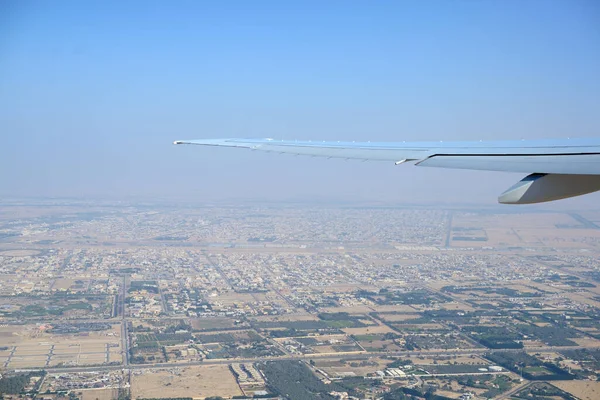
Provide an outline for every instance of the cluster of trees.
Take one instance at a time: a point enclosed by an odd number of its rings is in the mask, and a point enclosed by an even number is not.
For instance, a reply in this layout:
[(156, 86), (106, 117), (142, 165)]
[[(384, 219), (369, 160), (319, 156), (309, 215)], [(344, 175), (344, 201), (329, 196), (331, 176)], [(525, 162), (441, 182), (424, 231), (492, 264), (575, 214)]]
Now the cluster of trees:
[(485, 286), (479, 287), (461, 287), (452, 285), (442, 287), (441, 291), (444, 292), (456, 293), (473, 292), (477, 291), (486, 293), (487, 294), (497, 294), (509, 297), (540, 297), (544, 294), (540, 292), (521, 292), (517, 290), (511, 288), (501, 287)]
[(325, 322), (327, 327), (334, 328), (361, 327), (367, 326), (359, 320), (364, 317), (358, 316), (352, 316), (345, 312), (340, 312), (336, 313), (321, 313), (317, 315), (321, 320)]
[(451, 298), (447, 296), (435, 293), (422, 289), (409, 292), (391, 291), (385, 288), (380, 290), (379, 295), (381, 296), (385, 296), (385, 300), (378, 297), (372, 298), (368, 298), (380, 304), (397, 304), (420, 305), (429, 305), (435, 302), (446, 302), (451, 300)]
[(236, 338), (233, 334), (227, 333), (219, 333), (217, 334), (207, 334), (197, 335), (196, 338), (199, 342), (204, 343), (234, 343), (238, 340)]
[(144, 290), (158, 295), (159, 291), (158, 285), (156, 281), (132, 281), (130, 287), (129, 292)]
[(182, 319), (183, 320), (179, 320), (177, 324), (171, 325), (164, 329), (164, 333), (174, 333), (178, 331), (190, 331), (191, 329), (191, 325), (186, 322), (186, 321)]
[[(576, 377), (553, 363), (545, 363), (530, 355), (524, 352), (497, 352), (495, 353), (487, 354), (486, 358), (516, 373), (521, 374), (526, 379), (535, 381), (544, 380), (571, 380)], [(543, 368), (541, 371), (531, 372), (531, 367), (536, 367)], [(543, 373), (545, 369), (548, 373)]]
[[(360, 377), (349, 377), (327, 384), (323, 383), (303, 362), (293, 361), (277, 361), (258, 365), (265, 375), (269, 391), (273, 394), (281, 396), (285, 399), (296, 400), (327, 400), (335, 398), (328, 393), (335, 392), (346, 392), (351, 396), (359, 398), (364, 398), (364, 391), (380, 384), (379, 380), (367, 379)], [(359, 365), (368, 364), (368, 361), (363, 361)], [(312, 360), (311, 365), (316, 364)]]
[(36, 376), (41, 376), (45, 374), (45, 372), (31, 372), (33, 373), (19, 374), (10, 376), (4, 375), (0, 380), (0, 395), (5, 394), (21, 394), (29, 383), (31, 377)]
[(416, 389), (403, 387), (404, 388), (399, 388), (386, 393), (383, 397), (384, 400), (400, 400), (419, 399), (424, 398), (427, 400), (451, 400), (451, 398), (435, 394), (435, 388), (430, 387), (424, 392)]
[(282, 396), (287, 399), (300, 400), (327, 400), (334, 398), (326, 393), (333, 390), (316, 377), (308, 367), (302, 363), (297, 361), (282, 361), (280, 362), (268, 362), (259, 366), (265, 376), (270, 392)]
[(520, 342), (502, 337), (487, 336), (476, 339), (484, 346), (491, 349), (521, 349), (525, 346)]
[(159, 236), (154, 238), (154, 240), (161, 241), (184, 241), (188, 240), (189, 237), (187, 236), (170, 236), (164, 235), (166, 236)]
[(488, 388), (488, 390), (482, 394), (482, 397), (489, 398), (494, 398), (507, 391), (512, 387), (511, 379), (505, 375), (501, 375), (495, 377), (492, 382), (493, 386)]
[(293, 328), (289, 329), (279, 330), (275, 330), (269, 331), (269, 336), (273, 338), (282, 338), (289, 337), (302, 336), (303, 334), (304, 333)]
[(532, 385), (517, 393), (514, 397), (522, 398), (530, 400), (545, 400), (551, 397), (553, 398), (560, 397), (565, 400), (575, 400), (577, 398), (563, 391), (556, 387), (549, 384), (540, 382)]
[(575, 346), (578, 344), (568, 339), (581, 336), (577, 331), (569, 327), (541, 326), (520, 324), (515, 327), (522, 334), (535, 337), (551, 346)]
[[(576, 349), (574, 350), (569, 350), (560, 352), (566, 357), (575, 360), (579, 361), (581, 366), (586, 370), (593, 371), (600, 370), (600, 349)], [(580, 373), (576, 369), (575, 373)]]
[(404, 366), (411, 365), (413, 364), (412, 360), (408, 359), (398, 359), (393, 361), (387, 365), (387, 368), (398, 368)]
[(497, 326), (487, 326), (469, 325), (462, 328), (463, 332), (474, 333), (472, 337), (486, 347), (493, 349), (519, 349), (523, 348), (523, 344), (519, 342), (524, 336), (520, 333), (512, 331), (505, 327)]
[(331, 331), (340, 332), (340, 331), (330, 326), (330, 323), (336, 321), (329, 321), (319, 320), (315, 321), (309, 320), (307, 321), (285, 321), (253, 322), (252, 324), (253, 328), (258, 329), (262, 329), (283, 328), (291, 330), (304, 331)]
[(131, 400), (130, 392), (128, 389), (124, 388), (119, 388), (118, 391), (117, 396), (117, 400)]
[(16, 376), (8, 377), (3, 377), (0, 381), (0, 394), (17, 394), (21, 393), (29, 382), (30, 377), (29, 374), (21, 374)]

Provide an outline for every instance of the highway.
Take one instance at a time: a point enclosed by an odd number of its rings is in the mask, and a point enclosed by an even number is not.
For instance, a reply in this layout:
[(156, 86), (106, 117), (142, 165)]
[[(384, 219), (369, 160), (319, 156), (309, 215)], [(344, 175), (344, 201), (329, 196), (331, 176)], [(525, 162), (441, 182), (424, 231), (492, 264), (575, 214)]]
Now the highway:
[[(81, 366), (53, 368), (34, 368), (22, 369), (28, 371), (45, 370), (50, 373), (79, 372), (85, 372), (130, 369), (134, 370), (185, 367), (201, 365), (212, 365), (238, 363), (252, 363), (264, 361), (284, 361), (289, 360), (296, 361), (316, 359), (321, 360), (340, 360), (363, 359), (366, 357), (378, 357), (385, 356), (400, 357), (437, 356), (482, 355), (487, 353), (502, 352), (519, 352), (523, 349), (502, 349), (498, 350), (480, 349), (462, 349), (460, 350), (411, 351), (401, 351), (391, 352), (387, 351), (377, 352), (355, 352), (357, 353), (290, 355), (274, 357), (250, 358), (210, 359), (198, 361), (175, 363), (169, 363), (114, 365), (90, 366), (89, 367)], [(575, 346), (569, 346), (559, 347), (549, 346), (545, 347), (534, 348), (536, 352), (552, 352), (561, 350), (590, 349), (595, 349), (595, 347)]]

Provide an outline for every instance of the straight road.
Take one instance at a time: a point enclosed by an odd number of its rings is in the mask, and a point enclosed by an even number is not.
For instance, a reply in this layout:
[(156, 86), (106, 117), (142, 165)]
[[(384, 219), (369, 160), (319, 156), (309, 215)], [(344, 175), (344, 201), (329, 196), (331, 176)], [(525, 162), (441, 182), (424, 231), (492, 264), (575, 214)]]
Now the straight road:
[[(322, 354), (290, 355), (274, 357), (217, 359), (178, 363), (168, 363), (116, 365), (81, 367), (41, 368), (34, 368), (22, 369), (29, 371), (45, 370), (50, 373), (106, 371), (110, 370), (133, 369), (137, 370), (182, 367), (205, 365), (213, 365), (237, 363), (252, 363), (262, 361), (298, 361), (315, 359), (324, 360), (336, 360), (343, 359), (347, 360), (358, 359), (363, 359), (367, 357), (394, 356), (393, 357), (423, 356), (426, 357), (443, 355), (447, 356), (460, 355), (470, 355), (474, 354), (481, 355), (486, 353), (503, 352), (519, 352), (523, 349), (504, 349), (500, 350), (478, 349), (450, 350), (423, 351), (416, 351), (376, 352), (363, 352), (351, 354)], [(542, 347), (534, 349), (541, 352), (548, 351), (566, 350), (585, 349), (596, 349), (594, 348), (579, 346), (570, 346), (566, 347)]]

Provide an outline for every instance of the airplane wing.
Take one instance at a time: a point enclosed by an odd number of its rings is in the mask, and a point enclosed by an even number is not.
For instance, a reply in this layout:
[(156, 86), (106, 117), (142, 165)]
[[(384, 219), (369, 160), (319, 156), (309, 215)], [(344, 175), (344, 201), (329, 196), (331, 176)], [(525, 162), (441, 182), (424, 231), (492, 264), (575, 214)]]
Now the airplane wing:
[(530, 173), (527, 177), (503, 193), (499, 198), (499, 202), (509, 204), (528, 204), (567, 198), (600, 190), (600, 138), (516, 141), (446, 142), (345, 142), (319, 141), (299, 141), (264, 139), (233, 139), (186, 140), (174, 142), (180, 144), (244, 148), (253, 150), (288, 154), (350, 159), (388, 161), (398, 164), (410, 163), (419, 166)]

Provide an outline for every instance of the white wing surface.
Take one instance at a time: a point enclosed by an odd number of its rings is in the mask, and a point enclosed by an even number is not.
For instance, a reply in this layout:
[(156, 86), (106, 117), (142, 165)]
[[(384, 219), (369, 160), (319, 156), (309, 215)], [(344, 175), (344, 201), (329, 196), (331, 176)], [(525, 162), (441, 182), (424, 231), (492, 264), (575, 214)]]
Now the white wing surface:
[[(566, 139), (518, 141), (444, 142), (343, 142), (321, 141), (297, 141), (266, 139), (233, 139), (177, 140), (174, 144), (190, 144), (197, 145), (244, 148), (259, 151), (337, 158), (367, 160), (387, 161), (399, 164), (410, 162), (418, 166), (529, 173), (532, 174), (504, 193), (499, 199), (502, 203), (518, 204), (543, 202), (578, 195), (600, 190), (600, 138), (582, 139)], [(572, 179), (574, 175), (578, 176), (577, 180)]]

